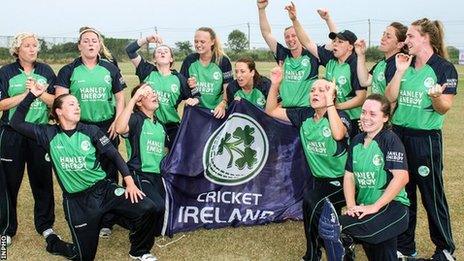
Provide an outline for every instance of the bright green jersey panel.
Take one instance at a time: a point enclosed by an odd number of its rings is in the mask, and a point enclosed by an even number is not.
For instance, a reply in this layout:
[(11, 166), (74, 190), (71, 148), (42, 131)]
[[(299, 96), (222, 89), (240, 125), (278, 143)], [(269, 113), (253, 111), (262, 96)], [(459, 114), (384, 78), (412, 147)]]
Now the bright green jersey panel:
[[(336, 80), (337, 96), (336, 102), (341, 103), (345, 102), (353, 98), (353, 93), (354, 93), (353, 89), (351, 85), (351, 72), (349, 63), (344, 63), (340, 64), (337, 60), (331, 59), (326, 65), (326, 72), (325, 77), (330, 81)], [(356, 107), (348, 110), (344, 110), (348, 115), (352, 119), (359, 119), (361, 112), (361, 107)]]
[(385, 60), (383, 60), (378, 63), (373, 71), (372, 78), (372, 93), (376, 93), (378, 94), (385, 95), (386, 83), (385, 72), (387, 64)]
[(178, 77), (172, 74), (164, 76), (158, 71), (152, 71), (149, 76), (145, 78), (144, 82), (148, 83), (158, 95), (159, 105), (160, 105), (156, 112), (157, 119), (164, 124), (169, 123), (178, 123), (180, 120), (177, 110), (175, 106), (177, 101), (179, 98), (181, 85)]
[(115, 113), (115, 105), (112, 90), (112, 79), (110, 71), (103, 66), (97, 65), (92, 69), (90, 69), (82, 64), (73, 69), (71, 78), (70, 91), (79, 101), (81, 110), (81, 120), (89, 122), (102, 122), (111, 119)]
[(99, 181), (105, 178), (106, 174), (102, 169), (96, 158), (96, 149), (92, 143), (90, 137), (80, 132), (76, 132), (70, 137), (64, 133), (58, 133), (50, 142), (50, 155), (55, 167), (56, 172), (66, 192), (71, 193), (79, 192), (89, 188)]
[[(388, 173), (385, 170), (385, 157), (377, 142), (373, 139), (368, 146), (364, 147), (363, 143), (356, 144), (353, 148), (352, 156), (353, 160), (352, 165), (354, 175), (357, 194), (356, 200), (357, 204), (362, 204), (367, 205), (374, 204), (384, 193), (389, 181), (387, 178)], [(398, 201), (405, 205), (409, 205), (409, 201), (406, 194), (404, 186), (394, 199), (394, 200)]]
[(262, 92), (256, 88), (253, 88), (251, 92), (244, 92), (243, 89), (238, 90), (235, 94), (234, 97), (239, 97), (248, 101), (258, 107), (262, 109), (264, 109), (266, 102), (266, 98)]
[(279, 91), (282, 102), (281, 103), (283, 107), (305, 107), (309, 106), (309, 92), (311, 87), (314, 80), (307, 79), (311, 72), (311, 59), (308, 55), (303, 55), (296, 58), (288, 56), (285, 59), (283, 69), (284, 73), (280, 89)]
[(318, 178), (335, 178), (342, 177), (344, 174), (345, 165), (347, 158), (347, 153), (346, 149), (337, 152), (338, 147), (337, 142), (333, 138), (328, 119), (325, 116), (316, 123), (313, 118), (309, 118), (304, 122), (300, 128), (300, 136), (307, 161), (313, 175)]
[(165, 149), (164, 151), (165, 143), (165, 137), (166, 135), (163, 127), (158, 121), (155, 123), (150, 119), (148, 118), (144, 120), (140, 136), (140, 146), (141, 168), (142, 172), (156, 173), (160, 173), (160, 167), (161, 161), (165, 155)]
[(205, 66), (198, 60), (191, 64), (188, 69), (190, 77), (195, 77), (197, 85), (198, 90), (201, 95), (200, 100), (200, 106), (210, 109), (214, 109), (222, 100), (223, 86), (223, 73), (218, 65), (212, 62)]
[[(34, 71), (28, 75), (23, 71), (21, 69), (21, 73), (16, 76), (9, 79), (9, 84), (8, 93), (9, 97), (13, 97), (21, 94), (25, 92), (26, 88), (26, 80), (30, 77), (36, 79), (38, 83), (42, 85), (47, 87), (50, 83), (48, 83), (46, 78), (38, 74), (35, 74)], [(48, 107), (44, 102), (39, 99), (35, 99), (33, 103), (31, 104), (28, 112), (26, 116), (26, 121), (29, 122), (39, 124), (47, 124), (49, 119), (48, 114)], [(10, 121), (16, 110), (16, 107), (12, 107), (9, 112), (9, 119)]]

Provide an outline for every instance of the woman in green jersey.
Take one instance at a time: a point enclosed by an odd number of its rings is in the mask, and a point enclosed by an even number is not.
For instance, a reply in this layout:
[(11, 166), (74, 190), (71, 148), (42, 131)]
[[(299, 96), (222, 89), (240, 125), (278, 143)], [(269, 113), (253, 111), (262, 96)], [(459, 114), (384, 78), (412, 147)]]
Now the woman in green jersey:
[(270, 89), (266, 106), (266, 113), (271, 116), (291, 123), (300, 129), (300, 136), (302, 145), (311, 173), (314, 178), (314, 187), (307, 191), (303, 199), (303, 214), (307, 248), (304, 260), (319, 260), (321, 256), (321, 246), (318, 239), (318, 222), (321, 212), (324, 198), (330, 198), (339, 213), (344, 204), (343, 191), (342, 185), (345, 165), (347, 157), (348, 139), (348, 133), (350, 126), (349, 117), (342, 111), (335, 108), (336, 89), (334, 83), (321, 79), (315, 81), (310, 91), (310, 107), (302, 108), (282, 108), (278, 106), (277, 97), (283, 74), (281, 67), (275, 67), (271, 73), (272, 84)]
[(371, 86), (371, 93), (378, 93), (384, 95), (386, 87), (396, 71), (395, 58), (396, 54), (401, 52), (403, 53), (407, 53), (407, 49), (404, 42), (406, 38), (407, 27), (398, 22), (393, 22), (384, 30), (380, 43), (379, 50), (384, 53), (384, 58), (373, 66), (370, 71), (367, 70), (366, 63), (366, 44), (364, 40), (359, 40), (355, 42), (355, 51), (357, 55), (357, 73), (361, 86), (366, 87)]
[(188, 55), (184, 60), (182, 64), (180, 73), (188, 79), (189, 88), (197, 88), (201, 95), (200, 102), (200, 106), (212, 110), (214, 117), (222, 119), (225, 115), (225, 111), (227, 104), (227, 99), (226, 90), (227, 84), (233, 80), (232, 68), (229, 59), (224, 52), (219, 38), (212, 28), (206, 27), (201, 27), (195, 32), (194, 41), (195, 53)]
[(417, 204), (416, 190), (419, 189), (424, 207), (426, 211), (429, 225), (430, 236), (436, 247), (432, 260), (454, 260), (453, 254), (455, 247), (452, 235), (449, 209), (444, 191), (443, 168), (443, 156), (442, 129), (445, 115), (451, 108), (454, 97), (457, 92), (457, 83), (458, 75), (456, 69), (447, 59), (446, 47), (444, 43), (444, 33), (442, 23), (424, 18), (412, 23), (407, 32), (406, 42), (410, 55), (400, 54), (396, 55), (396, 72), (386, 90), (386, 96), (392, 102), (396, 102), (397, 106), (393, 118), (394, 130), (402, 140), (406, 148), (410, 170), (411, 181), (407, 186), (408, 195), (411, 201), (409, 227), (407, 231), (398, 238), (398, 249), (402, 256), (416, 256), (415, 235)]

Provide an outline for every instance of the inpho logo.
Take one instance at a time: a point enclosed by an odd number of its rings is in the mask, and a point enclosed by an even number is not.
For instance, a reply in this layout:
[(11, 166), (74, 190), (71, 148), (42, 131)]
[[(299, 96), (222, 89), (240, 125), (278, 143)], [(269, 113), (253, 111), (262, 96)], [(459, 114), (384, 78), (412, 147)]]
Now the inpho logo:
[(233, 186), (245, 183), (252, 179), (261, 172), (267, 160), (269, 152), (269, 144), (267, 136), (263, 129), (254, 119), (247, 115), (239, 113), (232, 113), (229, 117), (212, 135), (207, 142), (203, 154), (203, 164), (205, 177), (210, 181), (217, 184)]

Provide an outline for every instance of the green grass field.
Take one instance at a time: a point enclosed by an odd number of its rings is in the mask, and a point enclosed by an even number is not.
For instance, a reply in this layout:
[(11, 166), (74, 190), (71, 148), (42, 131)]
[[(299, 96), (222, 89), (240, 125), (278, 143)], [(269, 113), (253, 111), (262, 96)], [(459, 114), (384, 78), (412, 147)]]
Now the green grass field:
[[(261, 226), (206, 230), (202, 229), (193, 232), (176, 234), (173, 238), (157, 238), (157, 245), (151, 251), (161, 260), (299, 260), (305, 252), (305, 241), (302, 222), (296, 221), (290, 221), (282, 223)], [(463, 194), (464, 180), (461, 176), (464, 172), (464, 154), (463, 150), (464, 144), (461, 131), (464, 127), (461, 113), (464, 109), (464, 98), (462, 94), (456, 96), (452, 110), (447, 115), (444, 128), (445, 158), (445, 166), (444, 170), (446, 193), (451, 212), (453, 233), (457, 249), (455, 254), (458, 259), (464, 259), (463, 247), (464, 243), (464, 222), (462, 218), (464, 214)], [(13, 240), (13, 244), (8, 250), (8, 260), (63, 260), (48, 254), (45, 250), (45, 240), (35, 232), (33, 224), (33, 199), (26, 177), (19, 195), (18, 209), (19, 223), (18, 233)], [(128, 231), (116, 226), (110, 239), (100, 239), (96, 260), (129, 260), (128, 253), (129, 248)], [(417, 243), (420, 256), (430, 257), (434, 250), (434, 246), (429, 238), (427, 220), (422, 207), (418, 215)], [(65, 240), (71, 241), (69, 230), (63, 215), (61, 190), (55, 181), (56, 216), (55, 229)], [(139, 82), (130, 63), (121, 63), (122, 72), (128, 85), (126, 94)], [(258, 63), (258, 71), (267, 76), (274, 63)], [(361, 247), (358, 246), (359, 260), (364, 260)], [(460, 75), (464, 75), (464, 66), (458, 66)], [(464, 80), (460, 80), (459, 89), (464, 88)], [(51, 66), (57, 71), (61, 65)], [(174, 67), (179, 68), (180, 63), (176, 63)], [(124, 150), (122, 145), (120, 151)]]

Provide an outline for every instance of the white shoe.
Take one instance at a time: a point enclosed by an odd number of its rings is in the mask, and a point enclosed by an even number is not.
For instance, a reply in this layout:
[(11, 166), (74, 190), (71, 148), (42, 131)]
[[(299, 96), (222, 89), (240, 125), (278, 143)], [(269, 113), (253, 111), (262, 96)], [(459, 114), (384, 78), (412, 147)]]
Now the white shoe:
[(112, 230), (109, 228), (101, 228), (100, 232), (99, 233), (99, 237), (102, 238), (109, 238), (112, 233)]
[(418, 255), (417, 252), (417, 251), (410, 255), (405, 255), (403, 254), (399, 251), (397, 251), (397, 254), (398, 260), (408, 261), (406, 260), (416, 259)]
[(141, 256), (135, 256), (129, 255), (132, 259), (142, 261), (157, 261), (158, 259), (153, 255), (149, 253), (148, 253), (146, 254), (145, 254)]

